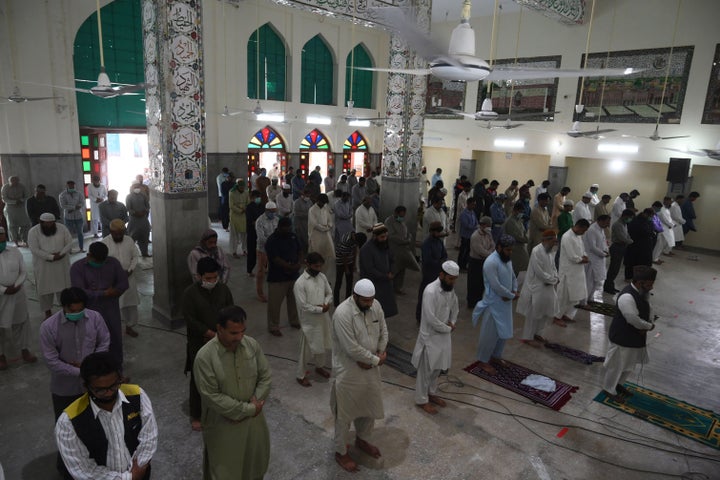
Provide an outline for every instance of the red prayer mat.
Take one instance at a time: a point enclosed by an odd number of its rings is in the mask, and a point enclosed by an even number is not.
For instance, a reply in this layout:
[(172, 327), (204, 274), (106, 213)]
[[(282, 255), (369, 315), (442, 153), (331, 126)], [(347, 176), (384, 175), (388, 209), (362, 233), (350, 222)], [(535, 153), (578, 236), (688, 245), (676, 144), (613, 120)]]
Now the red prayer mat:
[(536, 403), (544, 405), (554, 410), (559, 411), (571, 398), (571, 394), (578, 390), (578, 386), (572, 386), (554, 379), (557, 389), (553, 392), (547, 392), (524, 385), (520, 383), (529, 375), (534, 374), (543, 375), (543, 374), (505, 360), (506, 366), (495, 364), (492, 365), (497, 371), (497, 375), (490, 375), (480, 368), (478, 361), (464, 368), (465, 371), (505, 388), (529, 399)]

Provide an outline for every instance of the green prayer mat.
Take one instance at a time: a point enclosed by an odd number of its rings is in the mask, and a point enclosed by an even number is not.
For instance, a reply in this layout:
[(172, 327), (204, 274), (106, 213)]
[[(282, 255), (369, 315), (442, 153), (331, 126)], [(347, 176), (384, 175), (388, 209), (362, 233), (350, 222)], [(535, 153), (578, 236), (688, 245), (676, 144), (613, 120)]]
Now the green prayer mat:
[(617, 403), (608, 397), (603, 390), (593, 399), (596, 401), (672, 431), (678, 434), (695, 440), (716, 449), (720, 449), (720, 415), (643, 387), (628, 382), (624, 385), (633, 395), (626, 398), (625, 403)]
[(583, 306), (579, 305), (574, 306), (577, 308), (582, 308), (590, 311), (596, 313), (612, 317), (614, 317), (616, 310), (616, 305), (607, 303), (597, 302), (588, 302), (586, 306), (588, 308), (583, 308)]

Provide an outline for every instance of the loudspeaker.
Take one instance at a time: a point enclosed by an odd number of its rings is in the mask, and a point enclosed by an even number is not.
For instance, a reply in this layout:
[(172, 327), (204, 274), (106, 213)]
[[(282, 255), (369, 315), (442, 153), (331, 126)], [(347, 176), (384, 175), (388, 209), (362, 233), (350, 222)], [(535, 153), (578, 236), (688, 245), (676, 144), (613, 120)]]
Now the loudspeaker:
[(666, 180), (673, 184), (679, 184), (687, 182), (688, 178), (691, 159), (689, 158), (670, 158), (668, 168)]

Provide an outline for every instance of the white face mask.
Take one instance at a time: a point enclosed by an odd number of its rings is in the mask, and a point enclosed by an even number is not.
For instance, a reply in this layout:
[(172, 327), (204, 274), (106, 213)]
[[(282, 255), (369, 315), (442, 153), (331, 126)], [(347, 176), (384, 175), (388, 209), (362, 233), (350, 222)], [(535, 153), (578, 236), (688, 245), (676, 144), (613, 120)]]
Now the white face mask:
[(135, 188), (134, 190), (133, 188), (133, 192), (137, 194), (141, 193), (141, 189), (139, 188)]
[(492, 228), (490, 227), (486, 227), (485, 226), (484, 231), (489, 234), (492, 232)]
[(201, 287), (207, 289), (207, 290), (211, 290), (217, 285), (218, 281), (217, 280), (213, 282), (203, 281), (202, 280)]

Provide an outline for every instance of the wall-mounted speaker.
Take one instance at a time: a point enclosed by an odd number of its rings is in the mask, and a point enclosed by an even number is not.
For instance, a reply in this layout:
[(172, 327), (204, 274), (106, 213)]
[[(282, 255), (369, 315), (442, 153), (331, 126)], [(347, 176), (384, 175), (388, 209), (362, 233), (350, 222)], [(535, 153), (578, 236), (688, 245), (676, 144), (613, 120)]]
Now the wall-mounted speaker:
[(679, 184), (687, 182), (689, 173), (691, 158), (670, 158), (668, 168), (666, 180), (673, 184)]

